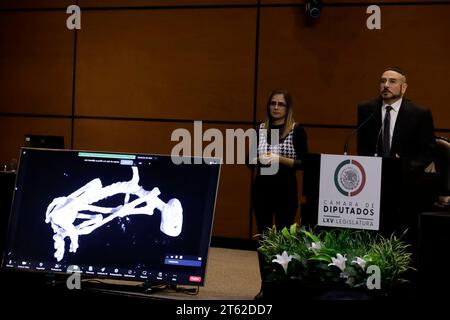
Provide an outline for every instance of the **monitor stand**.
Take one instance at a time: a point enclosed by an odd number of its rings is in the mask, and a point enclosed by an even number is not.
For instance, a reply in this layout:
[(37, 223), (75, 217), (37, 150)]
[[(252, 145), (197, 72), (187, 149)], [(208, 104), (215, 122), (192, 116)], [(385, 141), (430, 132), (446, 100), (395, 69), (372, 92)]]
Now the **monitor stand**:
[[(108, 279), (93, 278), (81, 280), (80, 291), (85, 291), (108, 294), (128, 296), (138, 296), (143, 298), (156, 299), (171, 299), (171, 297), (183, 295), (196, 295), (199, 291), (199, 287), (185, 287), (174, 284), (164, 284), (147, 281), (142, 282), (120, 281), (116, 282)], [(48, 287), (52, 287), (72, 291), (78, 291), (76, 288), (69, 290), (67, 282), (67, 276), (60, 277), (52, 273), (47, 273), (45, 276), (45, 285)]]

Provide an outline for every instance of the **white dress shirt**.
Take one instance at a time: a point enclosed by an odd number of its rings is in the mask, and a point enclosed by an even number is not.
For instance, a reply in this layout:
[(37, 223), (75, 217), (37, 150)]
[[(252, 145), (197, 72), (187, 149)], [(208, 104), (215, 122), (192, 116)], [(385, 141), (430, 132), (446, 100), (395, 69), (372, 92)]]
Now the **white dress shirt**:
[[(401, 106), (402, 100), (402, 98), (401, 98), (389, 106), (393, 107), (392, 108), (390, 112), (390, 144), (392, 147), (392, 141), (395, 125), (399, 110)], [(386, 107), (390, 104), (388, 104), (383, 101), (382, 110), (382, 123), (383, 123), (386, 112)]]

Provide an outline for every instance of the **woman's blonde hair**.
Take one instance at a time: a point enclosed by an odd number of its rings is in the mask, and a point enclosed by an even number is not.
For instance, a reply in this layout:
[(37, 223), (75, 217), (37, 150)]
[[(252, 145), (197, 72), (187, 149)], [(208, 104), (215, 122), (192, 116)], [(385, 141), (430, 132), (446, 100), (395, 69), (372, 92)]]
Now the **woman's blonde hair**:
[(286, 102), (286, 112), (285, 121), (280, 133), (280, 138), (284, 138), (288, 135), (292, 128), (295, 122), (293, 114), (292, 101), (290, 94), (285, 90), (275, 90), (271, 92), (267, 101), (267, 116), (264, 124), (266, 129), (270, 129), (272, 122), (272, 118), (270, 114), (270, 107), (272, 99), (274, 95), (283, 95)]

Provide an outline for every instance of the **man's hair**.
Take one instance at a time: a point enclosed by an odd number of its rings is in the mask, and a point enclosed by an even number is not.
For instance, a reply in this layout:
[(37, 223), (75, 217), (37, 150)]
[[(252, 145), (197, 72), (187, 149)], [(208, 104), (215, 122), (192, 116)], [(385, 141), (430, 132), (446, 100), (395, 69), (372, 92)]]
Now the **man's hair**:
[(383, 73), (387, 71), (393, 71), (398, 73), (402, 76), (401, 80), (402, 78), (403, 83), (406, 83), (406, 73), (400, 67), (396, 66), (392, 66), (387, 68), (383, 71)]
[(383, 73), (387, 71), (394, 71), (400, 74), (405, 77), (406, 77), (406, 73), (403, 70), (403, 69), (397, 66), (391, 66), (387, 68), (383, 71)]

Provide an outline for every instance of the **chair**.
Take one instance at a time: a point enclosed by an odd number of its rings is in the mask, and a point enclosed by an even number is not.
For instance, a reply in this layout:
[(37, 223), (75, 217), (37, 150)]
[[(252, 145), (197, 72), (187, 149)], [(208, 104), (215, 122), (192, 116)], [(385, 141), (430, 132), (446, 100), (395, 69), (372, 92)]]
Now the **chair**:
[(450, 142), (447, 138), (443, 137), (436, 137), (436, 150), (435, 165), (436, 171), (438, 175), (438, 200), (436, 205), (441, 206), (445, 206), (450, 207)]

